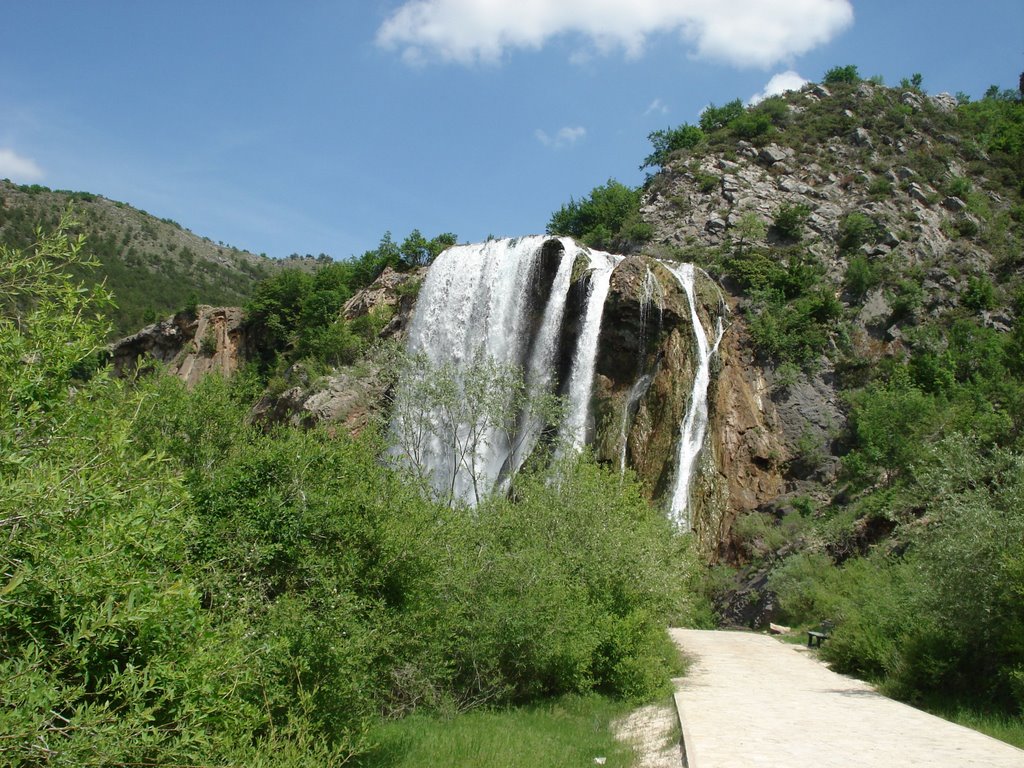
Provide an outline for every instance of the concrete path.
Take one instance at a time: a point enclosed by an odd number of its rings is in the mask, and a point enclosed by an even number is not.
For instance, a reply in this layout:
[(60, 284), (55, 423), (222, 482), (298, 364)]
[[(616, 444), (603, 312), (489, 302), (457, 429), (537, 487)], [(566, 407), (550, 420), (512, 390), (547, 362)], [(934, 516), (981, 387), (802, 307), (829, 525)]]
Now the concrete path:
[(676, 700), (682, 726), (688, 768), (741, 768), (760, 766), (822, 768), (826, 767), (893, 768), (904, 766), (951, 767), (1024, 768), (1024, 752), (997, 740), (884, 697), (863, 682), (833, 672), (806, 650), (764, 635), (739, 632), (672, 630), (673, 639), (694, 662), (685, 678), (681, 679)]

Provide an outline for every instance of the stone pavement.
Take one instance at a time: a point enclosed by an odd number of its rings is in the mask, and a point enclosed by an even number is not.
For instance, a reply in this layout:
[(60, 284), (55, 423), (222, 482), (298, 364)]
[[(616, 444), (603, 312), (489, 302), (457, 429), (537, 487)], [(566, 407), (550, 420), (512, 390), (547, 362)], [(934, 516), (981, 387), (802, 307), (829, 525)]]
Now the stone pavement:
[(882, 696), (864, 682), (834, 673), (805, 649), (768, 636), (749, 633), (674, 629), (671, 636), (693, 663), (687, 676), (679, 682), (676, 703), (682, 726), (688, 768), (742, 768), (762, 766), (893, 768), (902, 766), (1024, 768), (1024, 751)]

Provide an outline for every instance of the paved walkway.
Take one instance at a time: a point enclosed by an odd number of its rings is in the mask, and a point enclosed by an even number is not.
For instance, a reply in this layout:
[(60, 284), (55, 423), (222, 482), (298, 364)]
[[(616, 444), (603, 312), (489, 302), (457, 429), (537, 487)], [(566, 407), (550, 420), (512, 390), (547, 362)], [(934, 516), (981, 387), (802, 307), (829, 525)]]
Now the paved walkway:
[(739, 632), (672, 630), (673, 639), (694, 662), (676, 695), (689, 768), (742, 768), (761, 766), (892, 768), (906, 766), (949, 767), (1024, 768), (1024, 752), (997, 740), (884, 697), (863, 682), (834, 673), (805, 650), (764, 635)]

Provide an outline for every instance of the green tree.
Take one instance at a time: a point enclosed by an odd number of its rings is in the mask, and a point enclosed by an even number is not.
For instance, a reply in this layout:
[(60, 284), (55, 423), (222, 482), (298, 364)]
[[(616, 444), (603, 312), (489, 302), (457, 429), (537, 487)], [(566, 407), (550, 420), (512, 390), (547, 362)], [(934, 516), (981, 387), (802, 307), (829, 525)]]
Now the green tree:
[(698, 127), (685, 123), (673, 129), (669, 128), (655, 131), (649, 134), (648, 138), (651, 143), (653, 150), (644, 160), (640, 167), (640, 171), (649, 167), (664, 167), (673, 153), (686, 149), (692, 149), (700, 145), (704, 140), (705, 136), (703, 130)]
[(640, 220), (639, 211), (642, 190), (629, 187), (610, 178), (606, 184), (594, 188), (588, 196), (578, 201), (572, 199), (552, 215), (547, 226), (547, 233), (555, 235), (569, 235), (592, 247), (605, 248), (634, 241), (643, 241), (651, 237), (650, 227)]
[(856, 65), (835, 66), (826, 72), (823, 79), (823, 83), (827, 85), (842, 84), (857, 84), (861, 79)]

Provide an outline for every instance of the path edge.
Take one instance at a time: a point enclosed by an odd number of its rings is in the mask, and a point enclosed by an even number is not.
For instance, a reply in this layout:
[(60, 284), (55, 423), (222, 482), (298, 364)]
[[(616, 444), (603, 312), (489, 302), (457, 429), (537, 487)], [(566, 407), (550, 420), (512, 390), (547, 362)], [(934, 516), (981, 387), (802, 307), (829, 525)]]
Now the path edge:
[(701, 768), (696, 756), (695, 743), (684, 717), (680, 692), (673, 693), (673, 700), (681, 735), (680, 740), (680, 748), (683, 768)]

